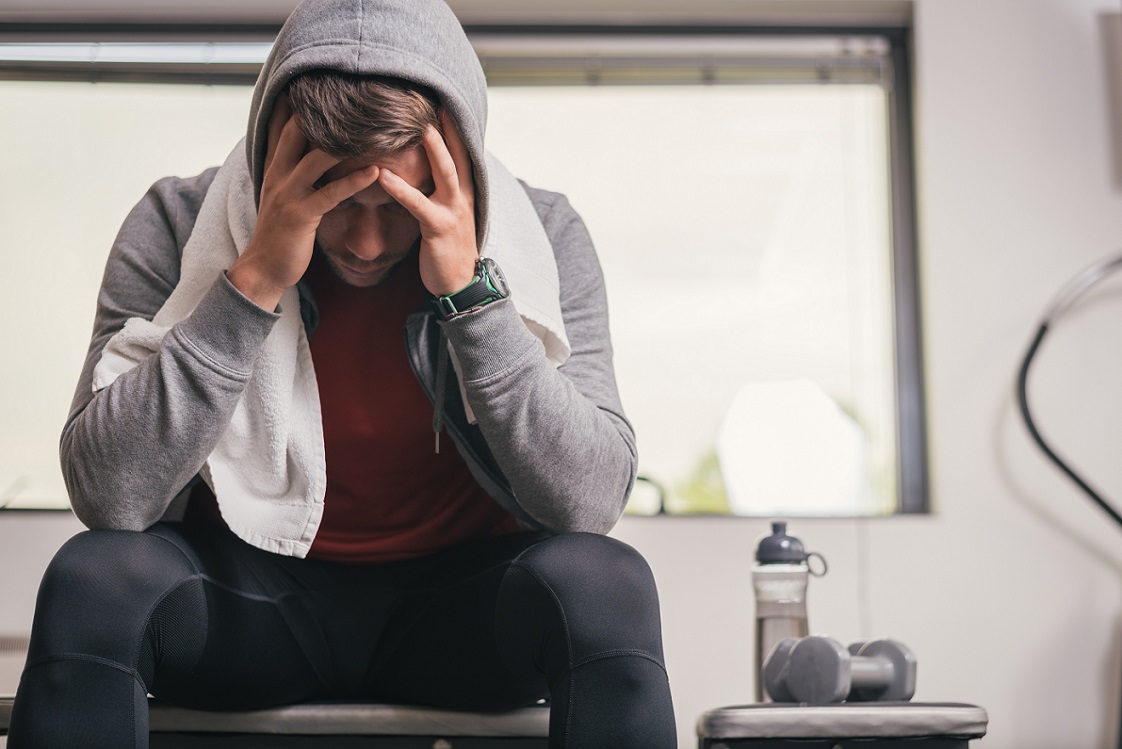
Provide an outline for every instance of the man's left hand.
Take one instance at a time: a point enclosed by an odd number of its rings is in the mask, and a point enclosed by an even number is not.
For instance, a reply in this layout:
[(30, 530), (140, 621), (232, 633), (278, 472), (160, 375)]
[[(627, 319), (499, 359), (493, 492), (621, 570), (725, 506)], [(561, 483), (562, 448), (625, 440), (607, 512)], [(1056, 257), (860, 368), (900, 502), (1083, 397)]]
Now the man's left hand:
[(435, 190), (429, 197), (386, 168), (382, 167), (379, 181), (386, 192), (409, 211), (419, 221), (421, 236), (419, 260), (421, 278), (428, 291), (436, 296), (454, 293), (467, 286), (474, 276), (478, 252), (476, 241), (474, 206), (474, 187), (470, 158), (454, 121), (446, 110), (441, 114), (444, 136), (430, 124), (423, 137), (423, 145), (431, 168)]

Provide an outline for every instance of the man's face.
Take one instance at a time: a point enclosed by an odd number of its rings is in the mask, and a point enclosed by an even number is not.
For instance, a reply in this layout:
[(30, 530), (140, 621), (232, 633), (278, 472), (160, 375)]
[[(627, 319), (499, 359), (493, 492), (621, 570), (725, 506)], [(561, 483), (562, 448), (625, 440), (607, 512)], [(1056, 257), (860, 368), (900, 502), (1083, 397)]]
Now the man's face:
[[(339, 279), (354, 287), (372, 287), (385, 280), (396, 265), (417, 247), (420, 231), (417, 220), (385, 191), (378, 181), (354, 195), (323, 216), (316, 235), (316, 244)], [(354, 158), (345, 160), (328, 171), (319, 183), (325, 183), (371, 164), (387, 168), (428, 196), (435, 190), (430, 166), (423, 147), (417, 146), (393, 155), (373, 158)]]

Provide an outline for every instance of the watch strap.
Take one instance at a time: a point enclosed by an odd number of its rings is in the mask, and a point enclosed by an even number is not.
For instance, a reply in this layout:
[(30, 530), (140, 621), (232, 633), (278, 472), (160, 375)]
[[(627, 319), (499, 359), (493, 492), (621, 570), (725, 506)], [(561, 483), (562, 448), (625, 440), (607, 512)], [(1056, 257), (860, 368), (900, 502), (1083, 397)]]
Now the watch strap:
[(507, 294), (493, 283), (484, 260), (480, 259), (476, 265), (476, 274), (468, 285), (459, 291), (446, 295), (434, 297), (431, 301), (438, 317), (445, 320), (476, 309), (490, 303), (506, 298)]

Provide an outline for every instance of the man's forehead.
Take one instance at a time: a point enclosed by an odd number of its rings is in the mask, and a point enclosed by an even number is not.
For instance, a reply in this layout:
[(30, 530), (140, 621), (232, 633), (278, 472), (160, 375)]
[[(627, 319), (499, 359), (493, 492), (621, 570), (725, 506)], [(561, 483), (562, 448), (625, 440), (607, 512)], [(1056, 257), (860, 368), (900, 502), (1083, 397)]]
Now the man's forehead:
[(431, 171), (426, 154), (421, 145), (395, 153), (353, 157), (345, 159), (327, 171), (324, 176), (328, 180), (335, 180), (360, 169), (373, 165), (387, 168), (416, 187), (423, 188), (432, 184)]

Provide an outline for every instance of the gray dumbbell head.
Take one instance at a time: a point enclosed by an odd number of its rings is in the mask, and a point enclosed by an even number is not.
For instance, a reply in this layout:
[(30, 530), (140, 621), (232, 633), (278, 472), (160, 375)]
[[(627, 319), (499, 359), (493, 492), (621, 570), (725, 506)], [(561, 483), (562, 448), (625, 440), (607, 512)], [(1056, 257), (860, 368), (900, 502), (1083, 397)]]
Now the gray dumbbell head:
[(850, 692), (850, 653), (838, 642), (830, 638), (813, 636), (800, 639), (791, 650), (789, 657), (789, 668), (786, 680), (787, 690), (797, 702), (809, 704), (825, 704), (843, 702)]
[(799, 641), (795, 638), (786, 638), (778, 642), (767, 657), (762, 676), (768, 696), (775, 702), (794, 702), (795, 700), (786, 687), (786, 680), (789, 667), (789, 654), (794, 645)]
[(877, 639), (862, 644), (854, 657), (873, 659), (885, 664), (882, 676), (878, 676), (878, 684), (864, 684), (857, 672), (853, 673), (853, 689), (849, 699), (861, 701), (909, 701), (915, 693), (917, 662), (912, 652), (902, 643), (888, 639)]

